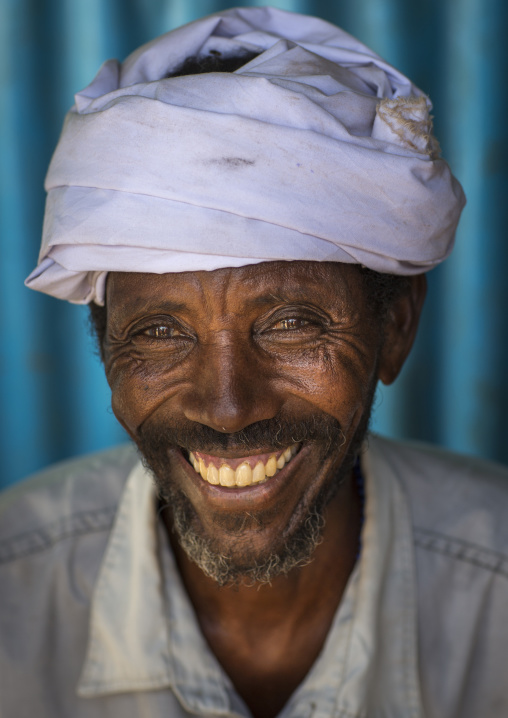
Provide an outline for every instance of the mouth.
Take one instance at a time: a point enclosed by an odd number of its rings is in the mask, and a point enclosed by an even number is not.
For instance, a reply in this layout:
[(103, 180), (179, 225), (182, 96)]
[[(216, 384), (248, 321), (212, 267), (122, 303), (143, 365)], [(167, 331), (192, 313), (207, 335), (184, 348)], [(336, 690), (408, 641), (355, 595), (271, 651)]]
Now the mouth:
[(212, 485), (233, 488), (263, 484), (275, 475), (290, 462), (300, 449), (300, 444), (293, 444), (286, 449), (236, 458), (227, 458), (215, 456), (196, 451), (188, 453), (188, 461), (203, 480)]

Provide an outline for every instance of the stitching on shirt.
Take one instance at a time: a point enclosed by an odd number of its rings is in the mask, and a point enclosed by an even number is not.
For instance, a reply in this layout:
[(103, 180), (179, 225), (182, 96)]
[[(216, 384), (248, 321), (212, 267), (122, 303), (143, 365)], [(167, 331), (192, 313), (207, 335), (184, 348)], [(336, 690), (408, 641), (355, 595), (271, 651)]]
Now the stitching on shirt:
[(485, 569), (508, 578), (507, 557), (502, 554), (463, 540), (455, 538), (425, 529), (415, 527), (414, 532), (414, 536), (415, 544), (421, 548), (436, 552)]
[(6, 540), (0, 544), (0, 564), (6, 563), (46, 550), (61, 540), (69, 537), (110, 530), (117, 510), (116, 506), (93, 511), (81, 512), (62, 518), (55, 522), (34, 530), (20, 534), (12, 538)]
[(335, 718), (366, 718), (366, 714), (363, 710), (359, 713), (353, 713), (348, 710), (349, 709), (343, 708), (339, 708), (339, 711), (335, 714)]
[(93, 681), (87, 682), (84, 686), (79, 688), (78, 695), (84, 698), (93, 698), (102, 695), (113, 694), (117, 692), (130, 691), (141, 691), (154, 689), (165, 688), (170, 686), (167, 675), (162, 673), (146, 678), (126, 679), (121, 679), (110, 681)]

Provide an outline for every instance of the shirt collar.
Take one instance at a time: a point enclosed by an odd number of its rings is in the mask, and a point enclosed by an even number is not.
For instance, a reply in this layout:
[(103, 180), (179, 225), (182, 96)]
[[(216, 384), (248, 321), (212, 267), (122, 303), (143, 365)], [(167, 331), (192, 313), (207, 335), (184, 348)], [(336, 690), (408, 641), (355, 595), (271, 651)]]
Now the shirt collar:
[[(78, 695), (86, 697), (171, 687), (188, 711), (224, 714), (235, 708), (242, 713), (242, 703), (202, 637), (189, 600), (183, 588), (163, 529), (158, 527), (155, 492), (151, 476), (139, 463), (128, 478), (93, 594), (87, 654), (78, 686)], [(323, 650), (307, 677), (282, 711), (280, 718), (292, 718), (296, 715), (321, 716), (342, 716), (389, 715), (393, 718), (419, 718), (423, 714), (419, 689), (417, 655), (415, 576), (411, 526), (408, 506), (401, 487), (382, 449), (383, 441), (370, 435), (368, 448), (361, 459), (366, 482), (366, 499), (361, 559), (350, 579)]]
[(87, 654), (77, 689), (79, 697), (88, 698), (118, 693), (171, 688), (189, 712), (227, 714), (236, 707), (242, 712), (243, 704), (236, 695), (231, 683), (220, 667), (201, 634), (190, 602), (182, 585), (162, 522), (158, 521), (156, 494), (152, 476), (140, 463), (131, 472), (126, 483), (92, 597)]
[(155, 491), (151, 477), (139, 463), (131, 472), (126, 483), (92, 597), (87, 654), (78, 686), (78, 696), (87, 697), (130, 691), (154, 689), (169, 686), (172, 677), (168, 649), (168, 628), (164, 618), (165, 612), (162, 579), (157, 556), (157, 530)]

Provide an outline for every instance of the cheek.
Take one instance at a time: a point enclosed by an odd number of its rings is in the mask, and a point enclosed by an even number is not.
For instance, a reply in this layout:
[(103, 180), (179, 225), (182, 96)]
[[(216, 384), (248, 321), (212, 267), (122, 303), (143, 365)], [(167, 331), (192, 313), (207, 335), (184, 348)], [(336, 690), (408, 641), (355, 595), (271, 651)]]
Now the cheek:
[(135, 439), (137, 434), (137, 430), (149, 410), (150, 402), (146, 395), (148, 390), (139, 387), (137, 383), (129, 381), (129, 378), (122, 378), (114, 383), (112, 390), (111, 406), (116, 418), (132, 438)]
[(136, 438), (140, 425), (164, 402), (171, 396), (174, 380), (165, 369), (163, 362), (143, 362), (123, 358), (120, 360), (112, 363), (107, 372), (107, 377), (112, 393), (111, 405), (116, 417), (132, 438)]
[(377, 375), (375, 353), (349, 348), (328, 346), (308, 355), (305, 362), (289, 367), (286, 376), (292, 393), (300, 397), (320, 411), (329, 414), (339, 421), (344, 430), (352, 424), (357, 424), (362, 413), (371, 398)]
[(348, 434), (350, 429), (354, 430), (358, 424), (368, 402), (368, 392), (363, 392), (363, 386), (359, 385), (344, 374), (328, 376), (326, 381), (321, 381), (307, 397), (319, 411), (334, 417), (340, 424), (344, 432)]

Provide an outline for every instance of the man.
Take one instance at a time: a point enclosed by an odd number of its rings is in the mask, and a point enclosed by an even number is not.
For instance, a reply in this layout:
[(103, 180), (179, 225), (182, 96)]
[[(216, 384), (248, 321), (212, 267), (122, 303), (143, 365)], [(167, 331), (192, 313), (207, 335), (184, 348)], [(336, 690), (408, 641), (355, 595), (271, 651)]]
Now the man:
[(508, 710), (505, 674), (508, 532), (503, 517), (507, 471), (426, 447), (413, 447), (365, 435), (377, 380), (393, 382), (412, 346), (425, 293), (425, 273), (448, 255), (464, 199), (432, 136), (428, 99), (403, 76), (354, 39), (324, 21), (267, 8), (244, 8), (219, 13), (170, 33), (133, 53), (123, 64), (107, 62), (89, 87), (77, 95), (47, 176), (48, 201), (40, 263), (27, 281), (29, 286), (78, 303), (90, 303), (116, 415), (144, 457), (125, 447), (56, 467), (3, 498), (2, 545), (1, 708), (6, 716), (254, 716), (375, 718), (504, 716)]

